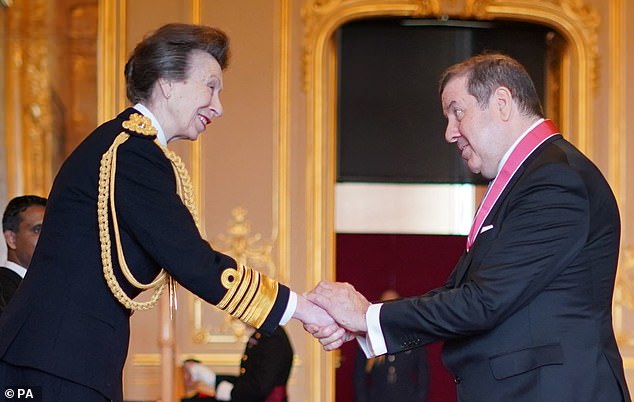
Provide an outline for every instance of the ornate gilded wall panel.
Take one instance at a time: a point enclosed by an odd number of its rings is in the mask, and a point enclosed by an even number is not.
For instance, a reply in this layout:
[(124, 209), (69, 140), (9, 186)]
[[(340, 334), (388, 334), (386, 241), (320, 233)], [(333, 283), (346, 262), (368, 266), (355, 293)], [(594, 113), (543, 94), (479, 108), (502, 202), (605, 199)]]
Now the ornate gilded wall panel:
[(18, 1), (7, 9), (7, 63), (5, 72), (6, 86), (6, 117), (7, 169), (8, 195), (32, 193), (46, 196), (59, 165), (67, 155), (96, 125), (97, 96), (96, 92), (97, 1), (59, 0), (54, 2), (41, 0)]
[(69, 44), (69, 67), (71, 80), (68, 106), (67, 131), (64, 137), (64, 156), (68, 155), (97, 125), (97, 37), (98, 5), (96, 1), (92, 3), (84, 3), (71, 7), (69, 11), (69, 28), (68, 32)]
[(52, 125), (48, 46), (49, 8), (50, 2), (43, 0), (29, 0), (18, 2), (8, 9), (7, 46), (6, 87), (7, 167), (8, 197), (23, 193), (29, 193), (47, 196), (52, 177), (51, 151), (52, 143)]

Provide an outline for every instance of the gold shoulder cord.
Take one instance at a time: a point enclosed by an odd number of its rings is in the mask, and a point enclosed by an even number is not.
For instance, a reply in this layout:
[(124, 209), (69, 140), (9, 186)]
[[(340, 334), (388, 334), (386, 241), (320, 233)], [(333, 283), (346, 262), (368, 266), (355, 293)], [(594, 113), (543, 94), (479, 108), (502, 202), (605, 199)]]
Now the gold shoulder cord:
[[(134, 278), (125, 260), (121, 243), (114, 199), (117, 148), (129, 138), (129, 134), (121, 132), (115, 139), (110, 148), (103, 154), (100, 167), (98, 206), (98, 218), (103, 269), (105, 279), (113, 294), (122, 305), (131, 310), (146, 310), (155, 306), (166, 285), (169, 284), (170, 294), (170, 314), (176, 305), (175, 292), (176, 282), (163, 269), (155, 280), (148, 284), (142, 284)], [(221, 282), (227, 292), (217, 305), (218, 308), (256, 328), (260, 328), (267, 318), (275, 303), (279, 288), (278, 282), (255, 270), (243, 266), (236, 268), (225, 268), (221, 276)], [(174, 153), (154, 140), (171, 162), (176, 178), (178, 195), (190, 212), (199, 230), (200, 226), (194, 201), (193, 188), (190, 177), (181, 159)], [(154, 292), (147, 302), (135, 302), (122, 289), (113, 272), (111, 253), (111, 244), (109, 226), (109, 212), (111, 212), (117, 253), (121, 269), (126, 279), (135, 287), (142, 290), (153, 288)], [(124, 128), (145, 135), (156, 135), (156, 130), (149, 119), (139, 114), (132, 114), (129, 120), (123, 123)]]
[[(114, 198), (117, 148), (129, 138), (129, 134), (121, 132), (115, 139), (112, 145), (102, 156), (100, 167), (98, 203), (98, 218), (103, 269), (105, 279), (113, 294), (122, 305), (131, 310), (148, 310), (155, 306), (168, 283), (170, 287), (170, 306), (175, 306), (175, 281), (163, 269), (154, 281), (148, 284), (140, 283), (132, 274), (126, 262), (123, 252), (119, 231)], [(190, 177), (181, 159), (174, 153), (155, 140), (155, 143), (159, 146), (171, 163), (174, 171), (177, 183), (177, 192), (181, 199), (192, 215), (197, 226), (200, 231), (199, 221), (194, 201), (193, 189)], [(115, 243), (121, 270), (128, 281), (137, 288), (143, 290), (154, 288), (154, 292), (147, 302), (138, 302), (131, 299), (122, 289), (114, 274), (112, 265), (110, 233), (108, 224), (110, 209), (112, 213), (112, 217)], [(124, 128), (143, 135), (156, 135), (156, 130), (152, 125), (150, 119), (135, 113), (130, 116), (130, 120), (123, 123)]]

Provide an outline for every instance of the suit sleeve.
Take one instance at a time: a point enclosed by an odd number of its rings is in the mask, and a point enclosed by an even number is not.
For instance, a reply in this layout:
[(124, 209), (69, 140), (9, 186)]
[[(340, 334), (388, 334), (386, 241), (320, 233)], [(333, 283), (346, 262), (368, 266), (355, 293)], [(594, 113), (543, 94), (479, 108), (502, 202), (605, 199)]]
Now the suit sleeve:
[(576, 172), (564, 163), (543, 165), (523, 177), (509, 195), (510, 199), (504, 211), (498, 212), (504, 214), (504, 219), (496, 222), (500, 227), (499, 232), (480, 258), (478, 265), (469, 268), (467, 279), (456, 285), (420, 297), (405, 299), (384, 305), (380, 314), (381, 325), (389, 353), (420, 346), (440, 339), (451, 339), (478, 334), (493, 328), (512, 314), (527, 304), (567, 267), (584, 244), (589, 228), (589, 208), (588, 193), (583, 181)]
[(177, 282), (206, 301), (220, 308), (255, 327), (269, 333), (277, 326), (286, 306), (289, 290), (284, 286), (256, 271), (237, 266), (234, 259), (215, 250), (202, 238), (191, 214), (177, 193), (175, 175), (171, 164), (158, 146), (151, 141), (133, 136), (119, 147), (116, 175), (115, 194), (117, 218), (128, 243), (138, 245), (127, 250), (140, 249), (175, 278)]

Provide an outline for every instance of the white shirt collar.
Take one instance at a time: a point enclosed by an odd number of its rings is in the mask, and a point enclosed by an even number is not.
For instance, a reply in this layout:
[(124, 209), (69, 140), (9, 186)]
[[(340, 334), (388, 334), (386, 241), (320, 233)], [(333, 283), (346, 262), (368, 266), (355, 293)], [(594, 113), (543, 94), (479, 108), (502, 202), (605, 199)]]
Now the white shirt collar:
[(507, 151), (499, 163), (497, 171), (498, 175), (505, 163), (508, 159), (513, 151), (524, 137), (538, 125), (542, 123), (544, 120), (544, 118), (540, 118), (527, 129), (514, 143)]
[(157, 130), (157, 139), (163, 146), (167, 146), (167, 141), (165, 135), (161, 126), (156, 118), (152, 112), (145, 106), (140, 103), (136, 103), (133, 107), (151, 120), (152, 124)]
[(6, 261), (5, 267), (9, 269), (17, 274), (23, 279), (25, 275), (27, 270), (23, 267), (14, 262), (10, 261)]

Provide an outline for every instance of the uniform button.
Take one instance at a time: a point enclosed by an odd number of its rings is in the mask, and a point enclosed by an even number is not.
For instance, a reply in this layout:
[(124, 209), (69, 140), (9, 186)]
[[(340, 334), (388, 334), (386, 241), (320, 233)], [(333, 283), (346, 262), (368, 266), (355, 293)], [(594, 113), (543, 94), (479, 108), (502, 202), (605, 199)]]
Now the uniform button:
[(245, 368), (241, 368), (240, 371), (241, 374), (245, 374), (246, 370)]
[(243, 354), (242, 361), (246, 361), (248, 358), (249, 357), (245, 354), (244, 356)]
[(460, 384), (462, 382), (462, 378), (457, 376), (454, 379), (454, 383), (456, 384)]

